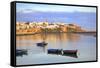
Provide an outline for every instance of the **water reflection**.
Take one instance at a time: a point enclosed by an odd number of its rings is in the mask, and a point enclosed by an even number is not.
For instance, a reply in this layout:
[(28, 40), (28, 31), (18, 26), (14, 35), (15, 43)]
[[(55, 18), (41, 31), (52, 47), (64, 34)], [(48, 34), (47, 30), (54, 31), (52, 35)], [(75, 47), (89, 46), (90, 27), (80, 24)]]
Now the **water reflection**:
[[(27, 49), (30, 51), (35, 52), (38, 54), (39, 53), (44, 53), (42, 52), (47, 53), (47, 49), (50, 48), (54, 48), (58, 49), (56, 48), (63, 49), (65, 48), (63, 47), (67, 45), (63, 43), (65, 42), (69, 42), (71, 40), (73, 42), (77, 42), (79, 40), (80, 36), (76, 34), (69, 33), (65, 34), (67, 33), (48, 33), (50, 34), (45, 33), (41, 33), (41, 34), (32, 35), (18, 36), (16, 37), (17, 41), (16, 40), (17, 44), (16, 42), (17, 46), (17, 49), (24, 49), (22, 48)], [(24, 53), (20, 54), (18, 55), (24, 55)]]
[[(17, 46), (16, 47), (17, 49), (22, 50), (24, 49), (27, 50), (27, 54), (23, 53), (18, 54), (17, 57), (17, 64), (19, 65), (23, 64), (21, 65), (26, 64), (35, 64), (50, 63), (66, 62), (84, 61), (91, 60), (95, 60), (96, 58), (96, 39), (95, 37), (81, 34), (65, 33), (40, 33), (42, 34), (28, 35), (20, 36), (16, 36), (16, 41), (17, 39), (16, 44)], [(60, 49), (65, 50), (78, 50), (78, 51), (80, 54), (81, 55), (77, 55), (75, 51), (74, 55), (73, 53), (66, 52), (68, 54), (63, 53), (65, 52), (61, 52), (58, 54), (57, 53), (53, 54), (48, 53), (48, 49), (57, 49), (62, 50)], [(42, 44), (45, 44), (42, 42), (48, 43), (45, 46)], [(24, 56), (20, 58), (18, 56)], [(40, 46), (41, 45), (42, 45), (44, 46)], [(39, 43), (39, 46), (38, 45)]]
[[(78, 41), (79, 39), (81, 37), (78, 35), (77, 34), (68, 33), (66, 34), (66, 33), (57, 33), (55, 34), (55, 33), (44, 34), (42, 33), (42, 34), (36, 34), (36, 35), (24, 35), (24, 36), (18, 36), (16, 37), (16, 40), (19, 40), (17, 42), (19, 42), (19, 43), (17, 43), (17, 46), (19, 46), (19, 45), (31, 45), (31, 42), (36, 42), (37, 43), (42, 41), (45, 40), (45, 41), (57, 42), (57, 40), (63, 41), (63, 42), (66, 41), (67, 42), (67, 41), (70, 41), (70, 40), (74, 42)], [(23, 41), (23, 40), (25, 40)], [(37, 41), (39, 41), (37, 42)], [(22, 43), (22, 42), (24, 42)], [(21, 41), (21, 42), (20, 41)]]

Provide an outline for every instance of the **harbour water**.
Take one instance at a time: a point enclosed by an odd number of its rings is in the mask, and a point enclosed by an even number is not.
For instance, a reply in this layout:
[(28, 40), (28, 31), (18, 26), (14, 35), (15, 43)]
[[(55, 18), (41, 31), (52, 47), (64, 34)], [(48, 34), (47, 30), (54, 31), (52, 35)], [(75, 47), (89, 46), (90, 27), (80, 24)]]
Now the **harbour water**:
[[(49, 34), (39, 33), (41, 34), (30, 35), (16, 36), (16, 49), (21, 49), (19, 50), (23, 49), (27, 50), (27, 54), (23, 55), (16, 56), (16, 64), (19, 65), (24, 65), (37, 64), (41, 64), (56, 63), (71, 62), (87, 61), (95, 61), (96, 59), (96, 37), (95, 37), (91, 35), (70, 33), (47, 33)], [(48, 54), (47, 51), (49, 49), (56, 49), (71, 50), (78, 50), (78, 58), (71, 57), (69, 56), (65, 56), (53, 54)], [(44, 40), (47, 44), (48, 42), (47, 46), (41, 47), (37, 46), (37, 43), (39, 43), (43, 42)]]

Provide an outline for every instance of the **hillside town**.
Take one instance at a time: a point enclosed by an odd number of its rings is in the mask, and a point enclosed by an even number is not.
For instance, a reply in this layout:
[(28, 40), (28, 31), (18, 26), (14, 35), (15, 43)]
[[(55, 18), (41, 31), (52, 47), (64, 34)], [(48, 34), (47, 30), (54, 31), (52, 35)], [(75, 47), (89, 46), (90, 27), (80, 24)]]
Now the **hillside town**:
[(85, 30), (81, 28), (81, 27), (76, 24), (69, 24), (57, 22), (56, 23), (42, 22), (16, 22), (16, 33), (17, 35), (24, 34), (33, 34), (45, 32), (47, 33), (50, 32), (60, 32), (58, 33), (65, 32), (85, 32)]

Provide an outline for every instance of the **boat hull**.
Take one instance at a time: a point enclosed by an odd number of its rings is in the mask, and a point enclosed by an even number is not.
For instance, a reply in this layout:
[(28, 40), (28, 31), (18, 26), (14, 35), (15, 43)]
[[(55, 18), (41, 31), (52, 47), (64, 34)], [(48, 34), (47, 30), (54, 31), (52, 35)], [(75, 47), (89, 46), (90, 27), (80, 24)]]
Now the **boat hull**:
[(43, 42), (41, 43), (37, 43), (37, 46), (41, 46), (42, 47), (47, 45), (48, 43)]
[(68, 56), (76, 58), (78, 58), (77, 53), (79, 51), (75, 50), (68, 50), (56, 49), (48, 49), (48, 54), (53, 54), (57, 55)]
[(61, 50), (57, 49), (48, 49), (48, 54), (61, 54)]
[(21, 49), (22, 50), (17, 49), (16, 52), (16, 56), (21, 56), (29, 54), (27, 52), (27, 50)]

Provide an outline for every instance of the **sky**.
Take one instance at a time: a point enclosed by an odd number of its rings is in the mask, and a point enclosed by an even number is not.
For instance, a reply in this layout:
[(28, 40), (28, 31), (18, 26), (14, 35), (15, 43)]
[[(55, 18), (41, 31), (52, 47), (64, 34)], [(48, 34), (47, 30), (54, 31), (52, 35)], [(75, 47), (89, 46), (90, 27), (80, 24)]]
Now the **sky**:
[[(25, 13), (38, 11), (43, 12), (96, 12), (96, 8), (90, 7), (83, 7), (73, 6), (69, 6), (55, 5), (51, 5), (37, 4), (33, 4), (29, 3), (31, 4), (23, 3), (17, 3), (17, 8), (16, 6), (17, 12), (21, 12), (21, 11), (25, 12)], [(42, 7), (42, 8), (41, 9), (41, 7)]]

